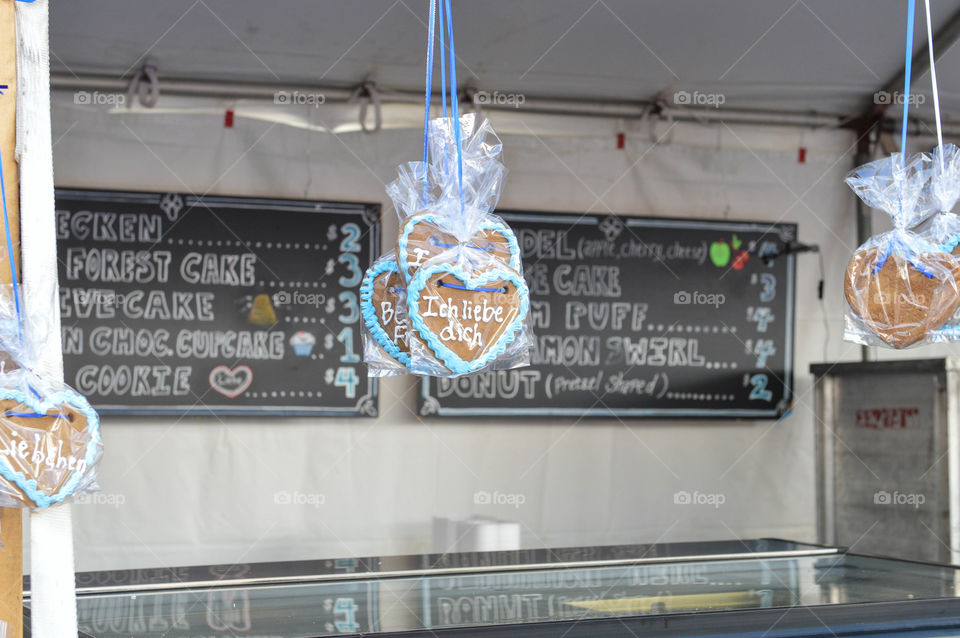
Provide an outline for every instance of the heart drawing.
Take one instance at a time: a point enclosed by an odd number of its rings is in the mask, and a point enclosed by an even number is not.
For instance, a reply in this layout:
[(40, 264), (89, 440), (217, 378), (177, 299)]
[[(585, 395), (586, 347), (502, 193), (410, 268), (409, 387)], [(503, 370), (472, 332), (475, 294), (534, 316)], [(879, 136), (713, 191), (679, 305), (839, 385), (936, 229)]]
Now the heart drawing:
[(235, 398), (248, 389), (252, 383), (253, 379), (253, 373), (250, 367), (245, 365), (237, 366), (231, 369), (225, 365), (219, 365), (211, 370), (209, 377), (209, 382), (212, 389), (229, 398)]

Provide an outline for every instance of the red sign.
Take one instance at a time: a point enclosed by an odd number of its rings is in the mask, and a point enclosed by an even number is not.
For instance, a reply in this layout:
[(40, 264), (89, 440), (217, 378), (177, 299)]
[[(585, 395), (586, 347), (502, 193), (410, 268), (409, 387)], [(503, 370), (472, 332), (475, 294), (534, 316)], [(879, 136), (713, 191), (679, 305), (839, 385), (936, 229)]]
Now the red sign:
[(871, 429), (905, 429), (919, 426), (919, 408), (913, 407), (906, 407), (902, 408), (881, 408), (861, 409), (856, 412), (856, 427)]

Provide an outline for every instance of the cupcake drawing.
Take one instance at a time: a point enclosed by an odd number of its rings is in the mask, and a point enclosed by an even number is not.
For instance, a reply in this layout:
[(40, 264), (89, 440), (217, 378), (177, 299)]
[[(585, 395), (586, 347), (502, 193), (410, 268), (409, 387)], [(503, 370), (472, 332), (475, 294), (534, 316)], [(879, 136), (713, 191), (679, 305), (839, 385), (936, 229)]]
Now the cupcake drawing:
[(305, 331), (299, 331), (290, 338), (289, 342), (293, 349), (296, 356), (302, 356), (300, 357), (310, 356), (314, 347), (316, 340), (314, 336), (310, 333)]

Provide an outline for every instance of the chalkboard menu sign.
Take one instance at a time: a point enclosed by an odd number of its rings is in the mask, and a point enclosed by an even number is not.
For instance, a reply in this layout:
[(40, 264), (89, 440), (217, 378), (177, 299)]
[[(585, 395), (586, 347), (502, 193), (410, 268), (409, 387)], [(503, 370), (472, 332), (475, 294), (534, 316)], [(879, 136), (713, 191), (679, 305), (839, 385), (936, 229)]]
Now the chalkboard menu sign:
[(792, 400), (795, 258), (791, 253), (771, 259), (796, 237), (796, 225), (784, 224), (564, 214), (500, 212), (515, 230), (522, 249), (525, 274), (531, 293), (531, 322), (536, 338), (531, 367), (449, 379), (422, 379), (418, 407), (421, 415), (472, 416), (505, 414), (592, 417), (780, 418), (789, 408)]
[(358, 291), (365, 268), (379, 251), (379, 205), (60, 189), (55, 194), (65, 379), (103, 412), (166, 414), (190, 413), (359, 415), (377, 416), (377, 379), (369, 379), (361, 361), (360, 320)]

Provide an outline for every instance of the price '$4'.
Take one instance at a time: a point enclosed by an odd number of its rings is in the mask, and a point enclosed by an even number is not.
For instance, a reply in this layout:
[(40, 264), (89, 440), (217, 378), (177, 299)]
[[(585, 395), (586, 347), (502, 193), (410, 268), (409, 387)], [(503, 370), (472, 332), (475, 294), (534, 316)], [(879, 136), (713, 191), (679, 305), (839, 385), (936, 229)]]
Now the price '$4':
[(355, 368), (346, 366), (341, 366), (335, 370), (331, 368), (326, 370), (324, 376), (324, 380), (327, 385), (343, 388), (346, 398), (351, 399), (356, 398), (356, 390), (360, 380)]

